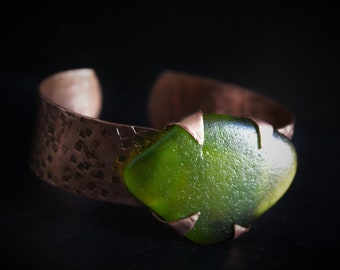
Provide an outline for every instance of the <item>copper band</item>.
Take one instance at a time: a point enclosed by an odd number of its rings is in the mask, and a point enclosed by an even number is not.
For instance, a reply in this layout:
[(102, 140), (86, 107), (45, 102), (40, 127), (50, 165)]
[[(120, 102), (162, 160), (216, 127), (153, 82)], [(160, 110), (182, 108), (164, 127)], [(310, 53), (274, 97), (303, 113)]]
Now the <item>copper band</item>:
[(130, 153), (137, 146), (164, 127), (167, 123), (177, 121), (186, 116), (199, 110), (205, 113), (215, 113), (249, 117), (267, 122), (290, 139), (293, 134), (294, 122), (294, 116), (280, 104), (269, 98), (253, 91), (234, 85), (205, 78), (198, 77), (178, 72), (166, 71), (161, 74), (152, 87), (149, 102), (149, 115), (153, 128), (127, 125), (109, 122), (98, 119), (101, 108), (101, 92), (100, 85), (94, 71), (90, 69), (80, 69), (61, 72), (53, 75), (42, 81), (39, 87), (40, 100), (32, 151), (31, 162), (31, 168), (38, 177), (56, 187), (92, 198), (109, 202), (137, 206), (142, 205), (128, 191), (121, 176), (120, 168)]

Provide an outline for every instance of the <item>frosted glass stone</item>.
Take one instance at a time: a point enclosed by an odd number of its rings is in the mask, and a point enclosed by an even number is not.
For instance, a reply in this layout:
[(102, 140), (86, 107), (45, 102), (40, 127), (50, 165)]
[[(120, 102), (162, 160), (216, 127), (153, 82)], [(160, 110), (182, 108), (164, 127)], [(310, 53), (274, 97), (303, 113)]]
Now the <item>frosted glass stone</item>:
[(262, 143), (257, 125), (249, 119), (233, 117), (225, 115), (204, 114), (203, 118), (204, 122), (204, 142), (201, 146), (190, 134), (181, 127), (176, 125), (168, 128), (165, 133), (146, 149), (131, 160), (125, 169), (124, 178), (129, 191), (139, 200), (166, 221), (176, 221), (197, 213), (201, 213), (195, 226), (184, 236), (195, 242), (205, 244), (217, 243), (233, 236), (233, 229), (235, 224), (246, 227), (255, 219), (265, 212), (281, 198), (289, 187), (295, 175), (297, 167), (297, 158), (295, 149), (290, 140), (283, 135), (275, 131), (272, 136), (266, 136)]

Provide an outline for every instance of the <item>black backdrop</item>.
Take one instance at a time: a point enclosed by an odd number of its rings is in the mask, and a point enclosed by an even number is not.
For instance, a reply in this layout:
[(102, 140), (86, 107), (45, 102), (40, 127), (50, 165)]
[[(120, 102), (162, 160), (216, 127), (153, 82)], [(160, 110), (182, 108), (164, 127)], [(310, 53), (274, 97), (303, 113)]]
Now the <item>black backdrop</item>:
[[(336, 251), (339, 239), (337, 218), (339, 202), (338, 195), (339, 190), (338, 171), (339, 151), (337, 113), (337, 77), (339, 70), (338, 14), (335, 7), (327, 4), (287, 5), (282, 2), (264, 6), (240, 4), (197, 4), (187, 5), (171, 3), (135, 6), (114, 3), (107, 7), (98, 3), (73, 5), (60, 2), (55, 4), (43, 4), (39, 6), (5, 5), (2, 11), (0, 77), (2, 101), (2, 151), (1, 204), (1, 264), (36, 269), (184, 269), (289, 269), (299, 266), (327, 266), (337, 262)], [(152, 219), (147, 211), (95, 201), (58, 190), (40, 181), (29, 170), (28, 159), (37, 101), (37, 86), (44, 77), (58, 71), (84, 67), (95, 69), (101, 82), (104, 94), (104, 108), (101, 118), (121, 123), (148, 125), (146, 109), (149, 87), (163, 69), (173, 69), (235, 83), (259, 91), (281, 102), (296, 115), (296, 131), (293, 140), (298, 152), (299, 164), (297, 175), (290, 189), (277, 204), (254, 223), (250, 232), (235, 241), (211, 246), (196, 245), (178, 237)]]

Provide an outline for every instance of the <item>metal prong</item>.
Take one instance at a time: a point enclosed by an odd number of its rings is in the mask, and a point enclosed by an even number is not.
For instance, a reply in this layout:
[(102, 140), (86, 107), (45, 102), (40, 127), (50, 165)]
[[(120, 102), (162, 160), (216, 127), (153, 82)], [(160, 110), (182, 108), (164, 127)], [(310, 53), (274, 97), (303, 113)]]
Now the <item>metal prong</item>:
[(249, 231), (250, 229), (250, 224), (248, 227), (244, 227), (240, 225), (236, 224), (234, 224), (234, 234), (233, 239), (235, 239), (242, 235), (243, 234)]
[(156, 219), (165, 224), (178, 233), (182, 236), (183, 236), (189, 232), (190, 232), (196, 223), (201, 213), (199, 212), (196, 213), (190, 216), (183, 218), (179, 220), (173, 221), (166, 221), (162, 219), (156, 214), (153, 211), (152, 213)]
[(203, 113), (202, 111), (198, 111), (198, 112), (189, 116), (185, 118), (179, 122), (174, 123), (174, 125), (176, 125), (180, 126), (184, 129), (201, 145), (203, 145), (204, 141), (204, 130)]
[(262, 148), (265, 143), (270, 140), (273, 134), (274, 130), (273, 126), (267, 122), (264, 121), (256, 118), (250, 117), (246, 117), (253, 121), (256, 125), (258, 130), (258, 140), (259, 148)]
[(289, 124), (291, 125), (286, 125), (285, 127), (278, 129), (278, 133), (279, 132), (283, 134), (290, 139), (292, 139), (294, 131), (294, 123)]

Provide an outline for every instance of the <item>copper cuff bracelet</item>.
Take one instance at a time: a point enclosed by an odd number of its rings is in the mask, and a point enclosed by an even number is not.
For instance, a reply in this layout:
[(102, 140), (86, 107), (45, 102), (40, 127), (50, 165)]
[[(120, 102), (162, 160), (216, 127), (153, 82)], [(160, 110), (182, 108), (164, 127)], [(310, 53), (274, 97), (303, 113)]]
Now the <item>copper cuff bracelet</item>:
[[(90, 69), (76, 69), (57, 73), (43, 80), (39, 86), (39, 108), (34, 136), (30, 163), (33, 171), (38, 177), (50, 184), (64, 190), (107, 202), (135, 206), (144, 206), (143, 202), (135, 197), (127, 187), (123, 178), (122, 169), (136, 147), (140, 149), (146, 149), (145, 142), (156, 136), (170, 123), (177, 123), (184, 118), (197, 112), (242, 117), (246, 117), (254, 121), (261, 133), (266, 127), (270, 126), (289, 140), (293, 136), (294, 124), (294, 117), (290, 112), (277, 102), (263, 95), (236, 85), (174, 71), (165, 71), (157, 79), (151, 89), (148, 106), (150, 119), (152, 128), (114, 123), (98, 119), (101, 109), (102, 99), (100, 85), (94, 71)], [(191, 229), (195, 222), (191, 225), (184, 233)]]

